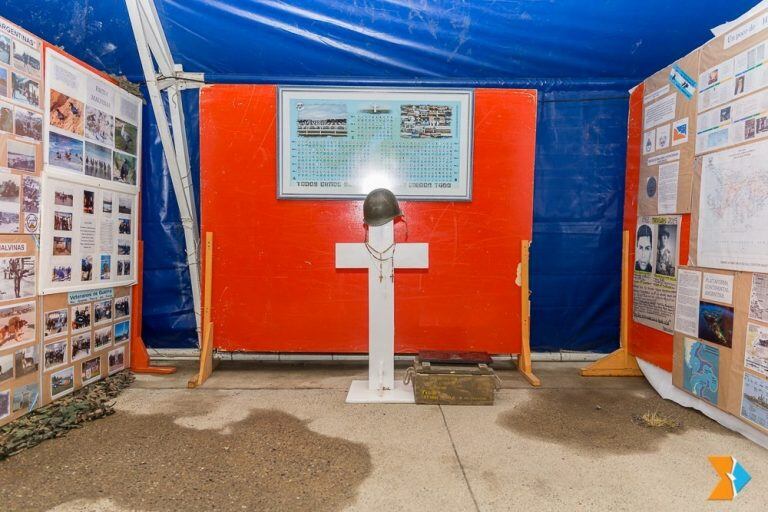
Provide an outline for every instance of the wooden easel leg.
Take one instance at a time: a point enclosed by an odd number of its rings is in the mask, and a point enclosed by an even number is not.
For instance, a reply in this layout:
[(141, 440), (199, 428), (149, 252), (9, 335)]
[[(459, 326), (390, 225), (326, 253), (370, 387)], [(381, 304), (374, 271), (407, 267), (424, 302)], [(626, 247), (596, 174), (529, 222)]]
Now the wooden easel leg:
[(522, 323), (522, 332), (521, 351), (518, 357), (518, 370), (522, 375), (532, 386), (537, 387), (541, 385), (540, 379), (533, 374), (532, 367), (530, 345), (530, 295), (529, 272), (530, 246), (531, 242), (527, 240), (522, 240), (521, 279), (522, 308), (521, 313)]
[(585, 377), (611, 376), (616, 377), (639, 376), (643, 375), (635, 359), (629, 352), (628, 346), (629, 310), (629, 231), (624, 230), (623, 235), (621, 305), (620, 330), (620, 348), (581, 370), (581, 375)]
[(211, 320), (212, 272), (213, 232), (207, 232), (205, 240), (204, 292), (203, 303), (203, 338), (200, 349), (199, 373), (193, 378), (188, 381), (188, 388), (194, 388), (202, 385), (211, 375), (215, 365), (213, 358), (213, 333), (214, 325)]
[(171, 374), (176, 372), (176, 368), (172, 366), (153, 366), (141, 335), (142, 329), (142, 302), (143, 280), (143, 241), (139, 239), (137, 249), (137, 283), (132, 290), (132, 298), (131, 302), (133, 309), (131, 316), (133, 328), (133, 335), (130, 342), (130, 368), (134, 373), (147, 374)]

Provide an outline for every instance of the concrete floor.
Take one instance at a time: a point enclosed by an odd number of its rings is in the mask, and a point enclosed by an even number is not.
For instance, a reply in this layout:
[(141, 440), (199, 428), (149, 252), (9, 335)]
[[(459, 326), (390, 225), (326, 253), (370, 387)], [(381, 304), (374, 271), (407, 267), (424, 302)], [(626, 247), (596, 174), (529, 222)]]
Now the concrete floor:
[[(345, 405), (344, 400), (350, 380), (367, 375), (363, 365), (224, 362), (202, 389), (186, 390), (186, 384), (195, 367), (183, 363), (175, 376), (137, 376), (137, 383), (117, 399), (118, 413), (104, 422), (122, 422), (144, 418), (167, 418), (154, 432), (142, 432), (136, 443), (170, 428), (209, 434), (201, 437), (209, 448), (231, 451), (232, 435), (263, 436), (272, 423), (266, 422), (247, 431), (251, 415), (281, 410), (281, 432), (270, 432), (291, 451), (292, 463), (303, 456), (296, 443), (346, 443), (327, 450), (350, 450), (343, 460), (331, 462), (337, 487), (314, 487), (314, 476), (302, 476), (301, 497), (294, 487), (284, 491), (280, 503), (240, 504), (236, 509), (395, 510), (688, 510), (722, 510), (724, 504), (706, 501), (718, 478), (707, 461), (707, 455), (734, 455), (747, 469), (754, 479), (727, 509), (732, 510), (761, 510), (768, 501), (768, 452), (696, 413), (660, 399), (642, 378), (583, 379), (577, 375), (581, 363), (538, 363), (534, 369), (543, 381), (541, 389), (531, 389), (517, 373), (506, 368), (500, 371), (504, 384), (493, 407), (462, 407), (398, 405)], [(83, 498), (47, 503), (53, 510), (171, 510), (180, 508), (161, 499), (162, 489), (139, 498), (105, 489)], [(121, 469), (124, 479), (145, 486), (155, 486), (144, 468), (175, 466), (173, 453), (157, 454), (157, 461), (150, 452), (135, 470)], [(682, 423), (679, 429), (668, 431), (639, 426), (632, 417), (655, 410)], [(190, 484), (179, 499), (190, 499), (187, 511), (205, 508), (194, 504), (206, 488)], [(225, 466), (222, 459), (217, 473), (224, 483), (240, 476), (238, 465)], [(227, 501), (219, 502), (218, 510), (231, 510), (239, 503), (235, 482)], [(305, 427), (316, 441), (292, 441), (288, 431), (298, 433)], [(85, 440), (98, 421), (76, 432)], [(296, 506), (286, 506), (285, 493), (296, 493)], [(161, 483), (171, 493), (174, 476)], [(297, 417), (299, 428), (283, 426)], [(345, 459), (355, 463), (346, 474)], [(299, 464), (315, 464), (316, 455)], [(282, 488), (281, 471), (274, 488)], [(64, 443), (60, 438), (45, 444)]]

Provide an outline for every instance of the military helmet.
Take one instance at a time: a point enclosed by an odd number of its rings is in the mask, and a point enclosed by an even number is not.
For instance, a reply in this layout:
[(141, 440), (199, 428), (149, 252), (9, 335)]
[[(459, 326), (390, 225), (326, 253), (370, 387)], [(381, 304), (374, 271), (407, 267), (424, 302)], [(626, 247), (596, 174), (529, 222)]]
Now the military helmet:
[(403, 215), (395, 196), (389, 189), (380, 188), (371, 191), (366, 197), (363, 204), (363, 210), (364, 222), (370, 226), (381, 226), (398, 217)]

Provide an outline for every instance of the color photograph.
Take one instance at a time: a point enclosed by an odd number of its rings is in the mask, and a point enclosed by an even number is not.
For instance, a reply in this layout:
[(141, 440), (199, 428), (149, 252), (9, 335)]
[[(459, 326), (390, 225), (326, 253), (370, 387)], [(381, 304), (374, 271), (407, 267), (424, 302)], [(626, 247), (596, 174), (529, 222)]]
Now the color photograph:
[(82, 384), (85, 385), (96, 381), (101, 378), (101, 370), (100, 365), (101, 357), (96, 357), (86, 360), (81, 363), (81, 374)]
[(71, 307), (70, 313), (71, 325), (71, 332), (74, 333), (89, 329), (92, 325), (91, 308), (90, 304), (79, 304)]
[(94, 350), (99, 350), (111, 345), (112, 341), (112, 326), (108, 326), (103, 328), (95, 330), (94, 335)]
[(4, 35), (0, 35), (0, 63), (6, 64), (10, 64), (10, 60), (12, 48), (12, 42), (10, 38)]
[(105, 215), (105, 217), (111, 217), (113, 209), (113, 203), (112, 194), (107, 192), (103, 192), (102, 197), (102, 211)]
[[(12, 212), (8, 212), (0, 211), (0, 233), (19, 233), (19, 223), (20, 217), (18, 213)], [(4, 206), (1, 202), (0, 206)]]
[(51, 278), (52, 282), (66, 282), (71, 281), (71, 266), (65, 265), (57, 265), (52, 267), (52, 274)]
[(127, 320), (122, 322), (116, 323), (114, 326), (114, 343), (117, 344), (129, 341), (130, 335), (130, 322), (131, 321)]
[(38, 178), (30, 176), (22, 176), (22, 211), (25, 213), (39, 213), (40, 203), (41, 182)]
[(13, 72), (12, 75), (12, 88), (11, 97), (18, 102), (32, 107), (39, 108), (40, 106), (40, 86), (38, 81), (23, 76)]
[[(0, 131), (9, 133), (13, 133), (14, 127), (14, 110), (12, 105), (0, 102)], [(2, 68), (0, 68), (0, 92), (2, 89)]]
[(46, 371), (53, 369), (66, 363), (67, 345), (67, 339), (64, 338), (59, 341), (45, 345), (44, 350), (44, 363)]
[(132, 214), (133, 197), (124, 195), (118, 195), (118, 213), (123, 214)]
[(0, 391), (0, 419), (2, 419), (9, 415), (11, 411), (10, 406), (10, 390)]
[(108, 365), (109, 369), (108, 371), (110, 375), (125, 369), (125, 346), (119, 347), (113, 350), (108, 353)]
[(92, 349), (91, 344), (91, 332), (86, 332), (72, 336), (72, 344), (71, 351), (72, 349), (71, 361), (73, 361), (84, 358), (91, 354)]
[(83, 135), (84, 129), (84, 124), (83, 113), (84, 107), (82, 102), (51, 89), (50, 94), (50, 124), (57, 128), (68, 131), (77, 135)]
[(39, 405), (39, 383), (34, 383), (32, 384), (28, 384), (20, 387), (14, 388), (13, 395), (13, 412), (24, 410), (30, 411)]
[(54, 194), (54, 204), (56, 205), (69, 207), (73, 207), (73, 194), (71, 190), (56, 190)]
[(114, 117), (98, 109), (89, 105), (86, 106), (85, 133), (85, 137), (104, 145), (111, 146), (114, 144), (114, 136), (115, 128)]
[(64, 308), (59, 310), (50, 311), (45, 313), (45, 323), (44, 338), (51, 338), (62, 335), (67, 334), (68, 324), (68, 309)]
[(37, 372), (39, 369), (39, 348), (36, 344), (19, 350), (14, 353), (14, 368), (15, 378), (18, 379), (24, 376)]
[(36, 167), (36, 148), (34, 145), (13, 140), (9, 140), (7, 144), (7, 164), (9, 168), (29, 172), (34, 172)]
[(54, 231), (72, 231), (73, 213), (69, 212), (64, 212), (54, 211)]
[(110, 181), (112, 172), (112, 151), (108, 148), (86, 141), (85, 144), (85, 165), (84, 167), (86, 175)]
[(448, 138), (452, 137), (452, 131), (451, 127), (453, 115), (453, 107), (445, 105), (434, 105), (424, 104), (420, 105), (410, 104), (401, 105), (400, 110), (401, 121), (400, 132), (402, 138)]
[(131, 272), (131, 261), (127, 259), (121, 259), (117, 261), (117, 276), (130, 276)]
[(0, 211), (18, 212), (20, 209), (20, 176), (7, 173), (0, 173)]
[(42, 114), (35, 113), (25, 109), (19, 108), (15, 110), (14, 126), (15, 134), (21, 137), (26, 137), (38, 141), (42, 140), (42, 125), (43, 121)]
[(95, 195), (94, 191), (84, 190), (83, 193), (83, 213), (88, 214), (94, 214), (95, 199)]
[(93, 256), (89, 255), (81, 258), (81, 281), (91, 281), (93, 274)]
[(76, 139), (59, 134), (55, 132), (49, 132), (49, 164), (79, 173), (83, 173), (83, 142)]
[(299, 137), (346, 137), (348, 132), (347, 119), (347, 106), (343, 104), (331, 104), (327, 103), (313, 104), (305, 104), (299, 103), (296, 107), (298, 111), (297, 124), (297, 133)]
[(41, 58), (40, 51), (32, 48), (18, 41), (14, 41), (13, 50), (13, 64), (15, 68), (25, 73), (35, 76), (40, 76), (41, 68)]
[[(4, 68), (0, 67), (0, 97), (8, 97), (8, 70)], [(9, 131), (8, 129), (4, 131)]]
[(127, 218), (120, 218), (118, 226), (118, 233), (122, 235), (127, 235), (131, 234), (131, 220)]
[(114, 301), (115, 315), (115, 319), (126, 317), (130, 315), (130, 296), (122, 296), (124, 297), (115, 298)]
[(94, 310), (94, 320), (96, 325), (107, 323), (111, 322), (112, 318), (112, 299), (105, 299), (107, 300), (96, 301), (93, 306)]
[(35, 256), (23, 256), (19, 257), (0, 258), (0, 302), (35, 296)]
[(5, 349), (29, 342), (34, 341), (35, 337), (36, 319), (36, 302), (26, 302), (28, 303), (16, 304), (0, 308), (0, 348)]
[(0, 356), (0, 383), (13, 378), (13, 366), (14, 366), (12, 353), (8, 353), (8, 354)]
[(70, 367), (52, 374), (50, 378), (51, 398), (55, 400), (73, 391), (74, 389), (74, 367)]
[(70, 256), (72, 253), (72, 237), (54, 236), (53, 239), (53, 250), (52, 254), (55, 256)]
[(115, 151), (114, 154), (114, 164), (112, 176), (113, 181), (132, 185), (136, 185), (136, 157)]
[(100, 258), (100, 280), (107, 280), (111, 279), (111, 255), (102, 254)]
[(137, 151), (137, 127), (116, 117), (115, 120), (115, 127), (114, 144), (116, 149), (131, 154), (136, 155)]
[(730, 348), (732, 344), (734, 313), (734, 308), (701, 301), (699, 309), (699, 328), (698, 337), (707, 341)]

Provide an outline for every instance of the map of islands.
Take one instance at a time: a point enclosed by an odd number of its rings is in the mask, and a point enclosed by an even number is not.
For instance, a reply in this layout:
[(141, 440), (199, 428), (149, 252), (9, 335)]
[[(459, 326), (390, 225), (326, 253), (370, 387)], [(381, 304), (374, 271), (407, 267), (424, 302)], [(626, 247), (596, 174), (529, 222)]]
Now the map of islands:
[(683, 387), (692, 394), (706, 400), (711, 403), (716, 405), (718, 401), (719, 377), (719, 350), (704, 343), (685, 338), (684, 345)]

